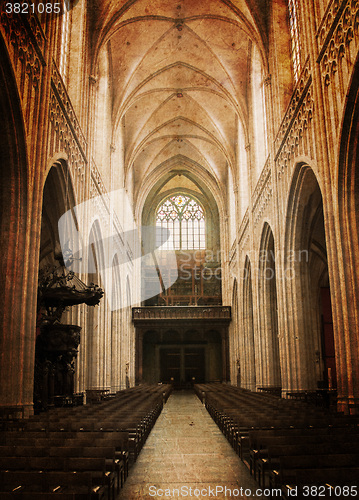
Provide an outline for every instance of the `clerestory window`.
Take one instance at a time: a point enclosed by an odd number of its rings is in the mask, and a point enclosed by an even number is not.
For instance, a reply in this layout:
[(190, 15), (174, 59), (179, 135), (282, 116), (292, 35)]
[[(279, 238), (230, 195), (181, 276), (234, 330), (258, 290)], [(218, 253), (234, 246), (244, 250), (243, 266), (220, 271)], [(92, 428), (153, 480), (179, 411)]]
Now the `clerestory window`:
[(169, 230), (170, 232), (168, 240), (165, 231), (158, 231), (156, 236), (157, 240), (157, 247), (162, 245), (162, 249), (181, 250), (206, 249), (205, 232), (205, 216), (203, 208), (196, 200), (189, 196), (182, 194), (176, 194), (166, 199), (158, 208), (156, 212), (156, 226)]
[(295, 82), (297, 82), (301, 71), (300, 44), (299, 32), (298, 21), (298, 0), (288, 0), (289, 20), (291, 40), (291, 50), (293, 66), (294, 78)]
[(66, 83), (68, 68), (68, 57), (70, 37), (70, 15), (69, 11), (71, 7), (69, 0), (63, 0), (63, 12), (62, 16), (61, 37), (60, 61), (59, 68), (60, 73), (65, 83)]

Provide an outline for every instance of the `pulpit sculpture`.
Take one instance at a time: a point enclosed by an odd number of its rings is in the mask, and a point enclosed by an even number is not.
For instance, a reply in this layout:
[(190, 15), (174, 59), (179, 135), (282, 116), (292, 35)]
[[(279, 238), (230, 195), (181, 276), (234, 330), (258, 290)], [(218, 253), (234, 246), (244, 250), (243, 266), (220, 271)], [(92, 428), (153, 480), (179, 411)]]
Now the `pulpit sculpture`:
[(89, 306), (98, 305), (104, 293), (102, 289), (95, 284), (85, 285), (73, 272), (66, 269), (61, 253), (55, 257), (59, 264), (51, 268), (47, 267), (40, 270), (38, 292), (38, 317), (35, 359), (34, 408), (35, 412), (43, 411), (54, 405), (59, 406), (82, 404), (82, 396), (74, 394), (74, 383), (75, 361), (77, 357), (81, 326), (61, 323), (61, 317), (65, 310), (75, 305), (85, 304)]

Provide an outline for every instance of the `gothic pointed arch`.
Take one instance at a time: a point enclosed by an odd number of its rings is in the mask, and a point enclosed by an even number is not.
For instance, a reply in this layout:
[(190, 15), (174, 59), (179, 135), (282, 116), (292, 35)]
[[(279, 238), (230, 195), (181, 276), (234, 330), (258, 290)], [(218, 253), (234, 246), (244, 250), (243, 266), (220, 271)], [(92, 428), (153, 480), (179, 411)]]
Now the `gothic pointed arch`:
[(121, 292), (121, 280), (119, 258), (116, 253), (113, 258), (112, 265), (113, 275), (112, 273), (111, 295), (110, 299), (111, 303), (111, 318), (109, 352), (110, 362), (111, 368), (109, 384), (112, 392), (113, 393), (124, 388), (124, 383), (121, 379), (121, 374), (124, 362), (123, 360), (122, 345), (121, 341), (123, 326), (121, 320), (122, 299)]
[(257, 384), (261, 387), (266, 388), (281, 389), (282, 385), (281, 376), (281, 370), (280, 351), (278, 333), (277, 288), (276, 257), (274, 237), (271, 227), (266, 221), (263, 227), (259, 255), (259, 267), (258, 286), (259, 302), (262, 306), (258, 312), (260, 328), (260, 337), (258, 338), (259, 348), (259, 371)]
[(231, 383), (240, 387), (241, 385), (241, 367), (243, 364), (243, 351), (240, 345), (240, 340), (241, 332), (239, 326), (239, 315), (238, 306), (239, 308), (238, 299), (239, 301), (238, 292), (238, 282), (236, 278), (233, 280), (232, 293), (231, 309), (232, 315), (232, 319), (231, 324), (229, 330), (229, 354), (230, 358), (234, 361), (231, 366), (232, 367), (231, 374)]
[(67, 251), (71, 252), (71, 249), (61, 248), (61, 237), (58, 224), (62, 215), (71, 210), (74, 222), (74, 228), (78, 225), (73, 209), (76, 204), (76, 197), (74, 191), (72, 178), (66, 160), (59, 158), (52, 165), (46, 177), (43, 191), (42, 210), (42, 225), (40, 247), (40, 270), (43, 266), (55, 263), (55, 256), (62, 251)]
[(327, 251), (322, 195), (316, 176), (308, 164), (298, 163), (294, 173), (288, 199), (288, 214), (285, 239), (284, 260), (284, 283), (286, 288), (287, 306), (293, 312), (288, 318), (288, 331), (285, 342), (291, 362), (285, 371), (287, 378), (286, 385), (293, 390), (304, 389), (313, 390), (319, 387), (332, 388), (337, 385), (335, 352)]
[[(357, 60), (355, 65), (350, 87), (348, 92), (341, 134), (341, 139), (339, 155), (338, 190), (339, 223), (338, 228), (340, 234), (344, 266), (342, 271), (344, 278), (341, 282), (342, 290), (339, 299), (342, 305), (338, 312), (338, 350), (343, 361), (339, 366), (338, 395), (339, 407), (348, 412), (358, 404), (358, 397), (359, 393), (357, 360), (359, 353), (359, 311), (352, 305), (359, 303), (359, 187), (359, 151), (358, 147), (359, 133), (359, 60)], [(351, 349), (346, 349), (349, 344)]]
[[(166, 176), (153, 185), (145, 202), (142, 217), (142, 227), (154, 227), (157, 237), (147, 259), (142, 261), (142, 283), (143, 297), (147, 305), (200, 305), (221, 303), (221, 259), (220, 250), (221, 246), (219, 229), (220, 221), (217, 205), (209, 189), (191, 172), (178, 168), (168, 172)], [(157, 262), (152, 262), (151, 257), (154, 249), (158, 249), (155, 258)]]
[(29, 196), (29, 177), (26, 138), (20, 98), (17, 85), (4, 41), (0, 35), (0, 164), (0, 243), (2, 251), (0, 270), (0, 281), (2, 288), (2, 298), (0, 306), (0, 323), (1, 327), (0, 346), (1, 355), (0, 370), (0, 401), (2, 406), (17, 406), (27, 414), (32, 413), (33, 393), (33, 378), (28, 376), (34, 369), (37, 273), (23, 272), (31, 266), (32, 257), (37, 254), (38, 249), (34, 240), (29, 241), (28, 235), (31, 229), (31, 218)]
[[(63, 346), (70, 346), (64, 341), (66, 334), (66, 327), (69, 334), (76, 343), (79, 339), (78, 334), (79, 328), (76, 312), (71, 307), (64, 309), (59, 301), (51, 313), (44, 299), (44, 292), (50, 276), (66, 276), (67, 271), (66, 266), (67, 259), (71, 259), (72, 249), (64, 242), (69, 236), (70, 228), (60, 228), (59, 223), (60, 218), (68, 211), (72, 211), (74, 224), (72, 228), (76, 227), (77, 222), (73, 212), (75, 204), (75, 196), (71, 176), (66, 160), (60, 157), (52, 163), (44, 183), (42, 197), (41, 226), (39, 257), (39, 277), (38, 284), (39, 290), (37, 304), (37, 318), (34, 381), (34, 409), (35, 413), (45, 410), (53, 405), (56, 397), (73, 394), (75, 382), (75, 356), (68, 355), (66, 363), (61, 360), (66, 358), (56, 354), (54, 348), (51, 352), (51, 338), (56, 338), (58, 342), (63, 342)], [(70, 353), (70, 347), (67, 352)]]
[(243, 280), (243, 301), (242, 305), (243, 337), (243, 375), (243, 387), (250, 390), (256, 390), (256, 367), (255, 348), (254, 325), (253, 299), (252, 282), (252, 273), (251, 262), (248, 256), (246, 256), (244, 267)]
[[(80, 356), (83, 360), (83, 365), (85, 372), (85, 385), (82, 389), (92, 390), (102, 386), (104, 373), (103, 371), (104, 357), (100, 355), (104, 348), (103, 328), (104, 324), (103, 311), (97, 306), (88, 308), (86, 318), (86, 329), (83, 336), (84, 340), (81, 346)], [(101, 272), (104, 268), (104, 250), (100, 224), (98, 220), (94, 220), (89, 234), (88, 245), (88, 281), (102, 286), (102, 278), (103, 274)]]

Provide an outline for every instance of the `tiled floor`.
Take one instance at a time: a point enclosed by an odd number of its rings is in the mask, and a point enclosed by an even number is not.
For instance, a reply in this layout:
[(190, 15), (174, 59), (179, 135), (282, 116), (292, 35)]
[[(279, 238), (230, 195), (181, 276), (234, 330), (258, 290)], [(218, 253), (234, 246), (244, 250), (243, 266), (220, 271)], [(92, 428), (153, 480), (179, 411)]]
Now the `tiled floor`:
[(255, 495), (258, 485), (249, 474), (248, 470), (237, 456), (204, 407), (192, 392), (175, 392), (170, 397), (145, 444), (119, 496), (119, 500), (152, 499), (204, 499), (263, 498)]

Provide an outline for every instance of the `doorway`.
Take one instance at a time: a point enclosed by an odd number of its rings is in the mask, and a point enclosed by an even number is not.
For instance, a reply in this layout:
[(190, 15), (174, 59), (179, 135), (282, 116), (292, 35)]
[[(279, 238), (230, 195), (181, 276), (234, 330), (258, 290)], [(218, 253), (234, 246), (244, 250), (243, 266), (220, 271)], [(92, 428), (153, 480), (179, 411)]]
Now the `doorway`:
[(142, 361), (139, 365), (143, 368), (141, 382), (147, 383), (170, 382), (177, 387), (182, 387), (187, 384), (208, 382), (215, 380), (223, 380), (223, 359), (225, 352), (222, 348), (223, 341), (221, 333), (217, 330), (198, 329), (198, 330), (189, 329), (185, 327), (177, 330), (169, 329), (165, 331), (150, 329), (143, 333), (142, 346)]
[(168, 383), (173, 383), (175, 387), (190, 384), (194, 382), (201, 383), (205, 381), (205, 347), (189, 346), (167, 347), (164, 346), (160, 348), (160, 374), (161, 382)]

